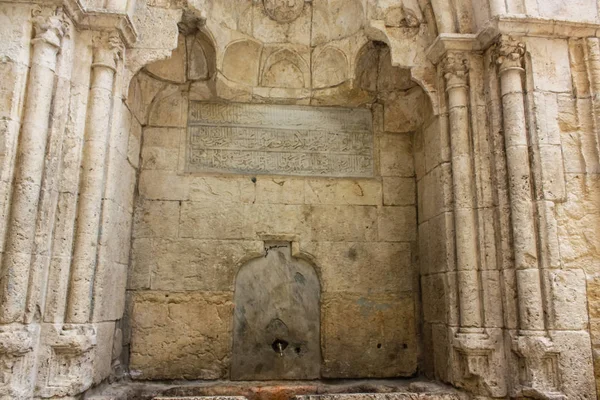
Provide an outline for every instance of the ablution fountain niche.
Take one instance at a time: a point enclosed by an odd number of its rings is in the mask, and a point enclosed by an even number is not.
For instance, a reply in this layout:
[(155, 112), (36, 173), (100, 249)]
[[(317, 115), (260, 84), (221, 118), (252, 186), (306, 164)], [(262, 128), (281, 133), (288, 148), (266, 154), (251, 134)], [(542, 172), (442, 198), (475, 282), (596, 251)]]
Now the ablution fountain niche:
[[(352, 392), (407, 392), (447, 389), (418, 382), (421, 349), (417, 230), (417, 182), (414, 157), (424, 158), (422, 144), (427, 131), (436, 129), (439, 122), (428, 97), (406, 69), (393, 67), (388, 45), (369, 38), (363, 27), (364, 9), (360, 1), (334, 2), (323, 10), (308, 2), (290, 2), (291, 7), (275, 7), (268, 1), (229, 9), (215, 2), (214, 19), (202, 20), (189, 11), (183, 14), (177, 47), (170, 58), (145, 66), (132, 81), (128, 97), (134, 115), (142, 124), (141, 165), (133, 231), (132, 258), (128, 293), (130, 326), (129, 371), (142, 396), (243, 395), (252, 398)], [(413, 38), (426, 30), (409, 11), (397, 17), (406, 35)], [(446, 173), (444, 164), (430, 166), (438, 180)], [(155, 388), (150, 381), (189, 381)], [(332, 20), (325, 26), (315, 22), (326, 10)], [(335, 17), (345, 22), (336, 26)]]
[(597, 196), (600, 190), (600, 17), (596, 0), (0, 0), (0, 243), (0, 400), (140, 400), (215, 397), (236, 400), (432, 400), (479, 399), (593, 400), (600, 385), (600, 209)]

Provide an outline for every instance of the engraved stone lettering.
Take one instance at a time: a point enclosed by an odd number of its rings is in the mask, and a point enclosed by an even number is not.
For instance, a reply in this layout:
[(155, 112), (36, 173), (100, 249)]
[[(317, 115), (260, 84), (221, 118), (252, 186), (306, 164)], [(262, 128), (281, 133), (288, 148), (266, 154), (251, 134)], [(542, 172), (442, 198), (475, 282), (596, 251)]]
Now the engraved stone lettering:
[(327, 108), (292, 106), (225, 104), (190, 102), (186, 164), (186, 172), (223, 172), (257, 174), (366, 177), (373, 176), (373, 137), (370, 111), (365, 109)]

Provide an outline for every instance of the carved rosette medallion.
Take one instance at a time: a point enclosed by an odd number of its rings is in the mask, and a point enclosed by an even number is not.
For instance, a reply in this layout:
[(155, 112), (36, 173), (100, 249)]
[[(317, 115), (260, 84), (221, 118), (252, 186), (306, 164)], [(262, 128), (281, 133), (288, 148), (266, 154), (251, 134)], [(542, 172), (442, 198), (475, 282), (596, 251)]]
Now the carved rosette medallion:
[(271, 19), (281, 23), (288, 23), (293, 21), (301, 15), (304, 5), (304, 0), (263, 0), (265, 10)]

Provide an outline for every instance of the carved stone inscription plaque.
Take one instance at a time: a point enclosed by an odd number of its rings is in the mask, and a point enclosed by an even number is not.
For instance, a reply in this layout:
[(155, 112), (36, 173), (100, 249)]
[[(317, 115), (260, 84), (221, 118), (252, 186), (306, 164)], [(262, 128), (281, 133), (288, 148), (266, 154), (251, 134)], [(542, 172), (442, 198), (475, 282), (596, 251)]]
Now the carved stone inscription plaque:
[(186, 158), (186, 172), (217, 172), (251, 174), (299, 175), (337, 177), (373, 177), (373, 138), (371, 112), (365, 109), (332, 108), (299, 106), (227, 104), (195, 102), (190, 101)]

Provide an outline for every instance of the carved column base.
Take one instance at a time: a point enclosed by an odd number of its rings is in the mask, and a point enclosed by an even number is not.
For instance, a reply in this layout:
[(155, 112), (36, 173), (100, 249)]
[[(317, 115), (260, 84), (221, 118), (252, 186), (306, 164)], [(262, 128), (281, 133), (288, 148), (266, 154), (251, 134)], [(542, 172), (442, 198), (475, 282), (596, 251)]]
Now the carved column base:
[(8, 325), (0, 326), (0, 398), (21, 399), (28, 399), (32, 398), (33, 390), (35, 355), (34, 348), (39, 336), (39, 327), (36, 325), (26, 325), (14, 324)]
[(464, 389), (476, 395), (488, 398), (506, 397), (507, 392), (507, 386), (505, 378), (505, 359), (503, 349), (503, 339), (501, 329), (492, 329), (482, 333), (456, 333), (453, 344), (454, 354), (455, 385)]
[(559, 369), (559, 352), (555, 347), (550, 338), (538, 335), (532, 336), (524, 336), (520, 335), (513, 339), (513, 350), (517, 355), (519, 359), (519, 371), (520, 389), (521, 395), (529, 398), (543, 400), (567, 400), (566, 396), (560, 392)]
[(40, 346), (39, 367), (36, 391), (36, 395), (43, 398), (74, 396), (83, 392), (92, 385), (93, 377), (93, 350), (96, 344), (96, 328), (91, 324), (44, 324), (42, 328), (43, 340)]

